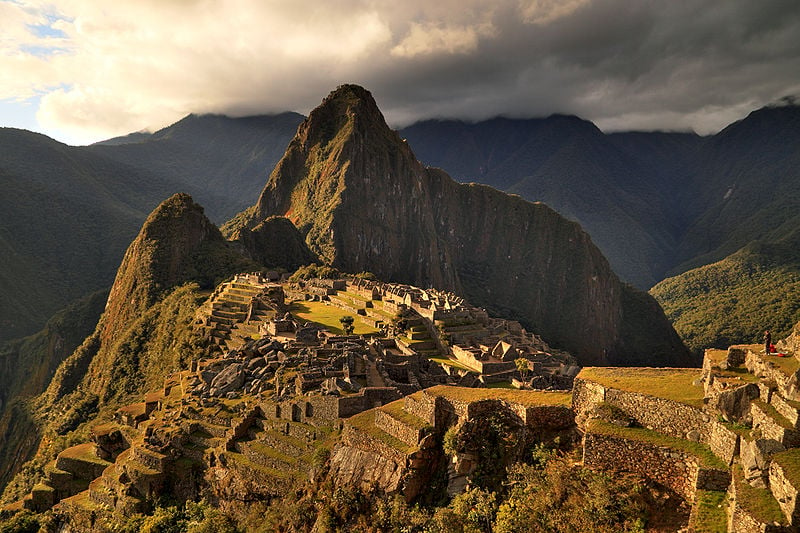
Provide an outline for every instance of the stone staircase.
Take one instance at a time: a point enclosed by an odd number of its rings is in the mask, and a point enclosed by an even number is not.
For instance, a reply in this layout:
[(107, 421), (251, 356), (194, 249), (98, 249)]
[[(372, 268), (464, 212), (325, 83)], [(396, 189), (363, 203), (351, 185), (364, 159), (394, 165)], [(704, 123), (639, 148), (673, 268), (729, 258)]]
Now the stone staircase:
[[(251, 309), (251, 301), (263, 292), (265, 285), (250, 281), (248, 277), (237, 276), (234, 280), (223, 284), (217, 288), (210, 298), (208, 306), (207, 334), (214, 343), (225, 349), (232, 349), (239, 346), (238, 337), (243, 336), (257, 332), (258, 324), (272, 318), (275, 314), (274, 310), (265, 309), (260, 306)], [(248, 320), (248, 313), (250, 312), (249, 321), (254, 327), (240, 335), (236, 335), (236, 330)]]

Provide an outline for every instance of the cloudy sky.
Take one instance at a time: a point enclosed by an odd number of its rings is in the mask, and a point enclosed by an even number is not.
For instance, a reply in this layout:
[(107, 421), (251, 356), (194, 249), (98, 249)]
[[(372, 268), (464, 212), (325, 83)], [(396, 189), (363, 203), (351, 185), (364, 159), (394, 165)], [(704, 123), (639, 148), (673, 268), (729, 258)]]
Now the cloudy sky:
[(676, 129), (710, 133), (781, 97), (800, 94), (800, 3), (796, 0), (331, 0), (0, 0), (0, 125), (37, 130), (71, 144), (86, 143), (129, 132), (162, 127), (191, 112), (242, 115), (294, 110), (305, 114), (340, 83), (354, 82), (371, 90), (391, 125), (402, 126), (420, 118), (442, 117), (475, 120), (492, 116), (535, 117), (557, 112), (578, 114), (605, 129)]

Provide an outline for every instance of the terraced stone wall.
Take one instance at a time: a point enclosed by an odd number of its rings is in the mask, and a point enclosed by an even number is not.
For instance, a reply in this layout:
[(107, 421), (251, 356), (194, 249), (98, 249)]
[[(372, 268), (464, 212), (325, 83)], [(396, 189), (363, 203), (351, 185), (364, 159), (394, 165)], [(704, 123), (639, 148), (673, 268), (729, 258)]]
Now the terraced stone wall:
[(740, 437), (735, 432), (727, 427), (723, 424), (715, 420), (711, 422), (707, 440), (703, 442), (707, 444), (713, 453), (729, 465), (731, 465), (735, 456), (739, 455)]
[(707, 443), (711, 429), (711, 417), (698, 408), (681, 403), (644, 394), (603, 387), (596, 383), (576, 378), (573, 391), (573, 409), (582, 423), (595, 404), (604, 401), (619, 407), (643, 426), (667, 435)]
[(701, 469), (697, 462), (697, 458), (687, 452), (643, 442), (607, 435), (592, 433), (586, 433), (584, 437), (584, 464), (590, 467), (613, 471), (623, 471), (634, 472), (653, 480), (673, 490), (688, 500), (693, 501), (697, 489), (712, 490), (726, 490), (730, 480), (729, 473), (708, 469)]

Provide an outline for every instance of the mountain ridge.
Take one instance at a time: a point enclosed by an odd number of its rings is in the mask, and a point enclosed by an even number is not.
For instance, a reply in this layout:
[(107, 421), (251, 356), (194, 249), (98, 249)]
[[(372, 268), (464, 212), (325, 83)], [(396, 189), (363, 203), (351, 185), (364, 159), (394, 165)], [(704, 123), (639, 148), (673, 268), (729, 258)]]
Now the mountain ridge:
[[(338, 269), (351, 272), (370, 271), (382, 279), (463, 292), (471, 301), (511, 317), (519, 317), (551, 342), (576, 353), (583, 363), (619, 363), (626, 360), (670, 362), (689, 361), (680, 343), (656, 305), (637, 306), (650, 318), (654, 352), (648, 353), (622, 337), (622, 296), (632, 290), (622, 285), (590, 238), (573, 222), (569, 222), (544, 204), (534, 204), (483, 185), (456, 183), (442, 171), (423, 167), (399, 135), (388, 128), (371, 94), (359, 86), (345, 85), (332, 92), (298, 129), (298, 133), (270, 177), (256, 205), (238, 220), (240, 233), (270, 215), (288, 216), (305, 236), (309, 248)], [(513, 237), (506, 234), (511, 227), (519, 229)], [(626, 300), (631, 304), (648, 295)]]

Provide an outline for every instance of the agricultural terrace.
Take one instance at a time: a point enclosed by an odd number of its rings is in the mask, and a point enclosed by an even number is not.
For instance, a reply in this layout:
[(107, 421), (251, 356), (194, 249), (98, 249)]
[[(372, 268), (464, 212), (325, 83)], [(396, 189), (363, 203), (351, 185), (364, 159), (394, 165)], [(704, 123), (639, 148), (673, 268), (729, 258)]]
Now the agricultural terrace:
[(548, 405), (569, 407), (571, 403), (571, 393), (567, 393), (533, 390), (535, 391), (526, 391), (502, 388), (472, 388), (438, 385), (425, 390), (424, 394), (446, 398), (467, 403), (484, 400), (502, 400), (528, 407)]
[(631, 392), (649, 395), (689, 405), (695, 407), (703, 407), (704, 387), (698, 382), (702, 376), (702, 369), (648, 368), (599, 367), (587, 367), (582, 369), (577, 378), (597, 383), (606, 387)]

